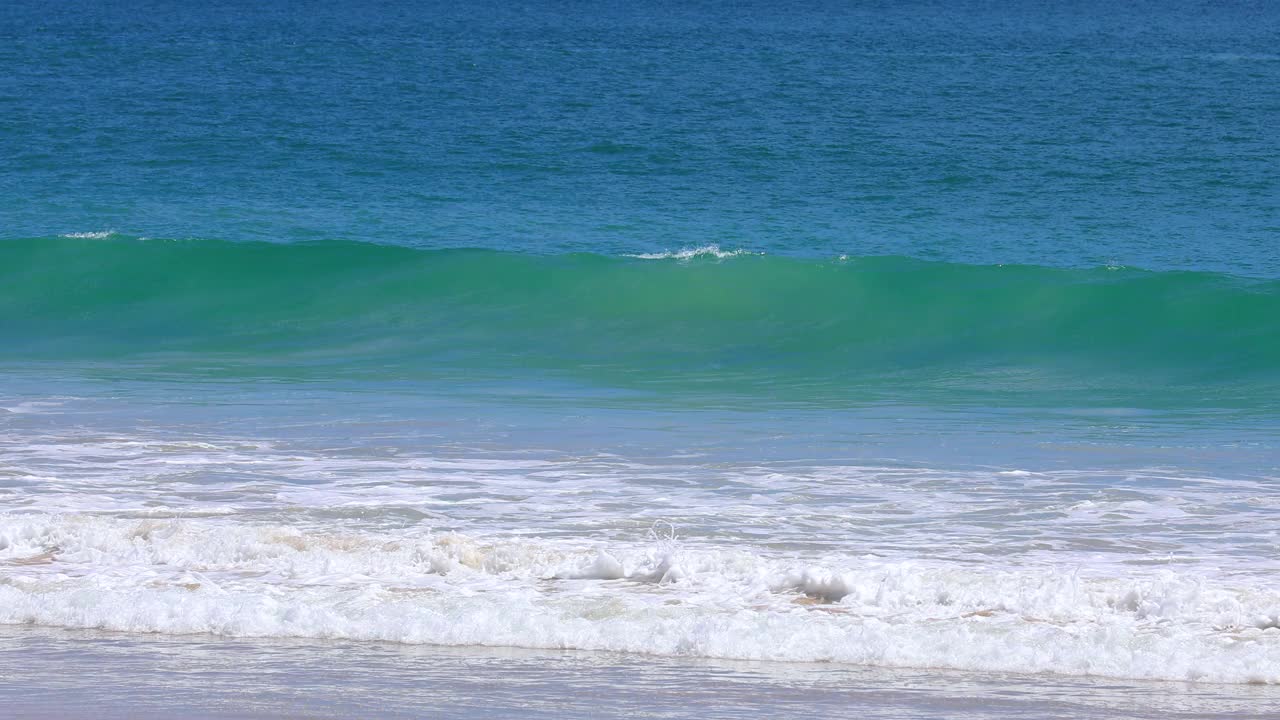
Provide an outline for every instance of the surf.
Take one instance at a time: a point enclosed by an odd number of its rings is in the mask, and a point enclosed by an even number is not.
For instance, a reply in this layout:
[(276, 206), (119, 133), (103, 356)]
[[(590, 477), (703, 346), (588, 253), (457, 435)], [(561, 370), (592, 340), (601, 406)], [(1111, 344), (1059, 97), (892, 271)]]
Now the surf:
[(666, 656), (868, 665), (1254, 684), (1280, 684), (1280, 640), (1275, 587), (1224, 581), (1171, 570), (1117, 576), (1052, 568), (998, 568), (932, 562), (845, 558), (837, 565), (802, 561), (744, 550), (667, 541), (614, 544), (421, 532), (358, 532), (194, 519), (136, 519), (30, 514), (0, 516), (0, 622), (176, 634), (205, 633), (236, 637), (308, 637), (424, 644), (603, 650)]

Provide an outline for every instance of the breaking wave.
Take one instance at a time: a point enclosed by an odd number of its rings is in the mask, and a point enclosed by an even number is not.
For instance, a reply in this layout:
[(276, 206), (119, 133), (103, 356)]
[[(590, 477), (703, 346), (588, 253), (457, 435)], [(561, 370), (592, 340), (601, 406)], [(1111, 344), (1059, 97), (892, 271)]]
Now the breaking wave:
[(837, 565), (758, 555), (742, 550), (682, 544), (675, 540), (610, 545), (450, 534), (328, 532), (200, 519), (132, 520), (31, 514), (0, 517), (0, 622), (162, 633), (211, 633), (231, 636), (339, 638), (429, 644), (606, 650), (677, 656), (1063, 674), (1230, 683), (1280, 683), (1280, 588), (1227, 582), (1170, 571), (1118, 576), (1031, 567), (999, 569), (939, 563), (848, 558)]

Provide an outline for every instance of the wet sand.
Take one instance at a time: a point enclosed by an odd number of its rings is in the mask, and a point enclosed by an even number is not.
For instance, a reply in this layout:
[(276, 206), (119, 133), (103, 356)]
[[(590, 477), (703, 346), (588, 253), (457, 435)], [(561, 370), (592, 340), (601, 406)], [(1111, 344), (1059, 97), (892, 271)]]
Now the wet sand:
[(463, 718), (807, 718), (841, 716), (868, 718), (1274, 718), (1280, 705), (1280, 687), (1127, 681), (1049, 676), (996, 675), (925, 670), (890, 670), (826, 664), (727, 662), (574, 651), (532, 651), (502, 648), (452, 648), (338, 641), (250, 640), (203, 636), (143, 635), (0, 625), (0, 704), (12, 718), (338, 718), (458, 717)]

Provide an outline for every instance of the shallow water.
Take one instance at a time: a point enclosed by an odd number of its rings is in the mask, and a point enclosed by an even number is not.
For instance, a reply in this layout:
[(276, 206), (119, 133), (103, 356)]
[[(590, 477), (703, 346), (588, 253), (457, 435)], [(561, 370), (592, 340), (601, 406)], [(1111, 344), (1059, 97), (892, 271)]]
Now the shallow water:
[(676, 659), (605, 653), (433, 647), (335, 641), (279, 640), (231, 640), (202, 636), (155, 636), (0, 626), (0, 669), (10, 710), (25, 718), (157, 718), (189, 713), (211, 718), (565, 717), (726, 718), (770, 717), (797, 718), (854, 711), (863, 716), (886, 720), (913, 718), (1266, 718), (1280, 698), (1274, 687), (1150, 682), (1136, 683), (1044, 676), (963, 673), (932, 670), (886, 670), (849, 666)]
[[(139, 631), (625, 651), (669, 656), (825, 662), (1240, 683), (1275, 682), (1280, 635), (1274, 560), (1276, 504), (1268, 474), (1226, 473), (1212, 449), (1097, 443), (1064, 468), (1050, 463), (1079, 428), (1061, 427), (1049, 448), (1011, 437), (1028, 459), (1017, 466), (936, 465), (872, 455), (919, 445), (923, 419), (908, 417), (911, 433), (859, 447), (860, 428), (893, 421), (864, 412), (840, 435), (744, 439), (696, 422), (706, 411), (578, 410), (616, 434), (619, 414), (648, 430), (626, 436), (629, 446), (586, 450), (568, 423), (527, 437), (524, 430), (552, 421), (505, 401), (473, 400), (412, 412), (432, 394), (399, 397), (406, 409), (325, 389), (289, 390), (284, 403), (269, 402), (279, 388), (239, 385), (239, 397), (173, 384), (91, 399), (71, 396), (13, 404), (5, 422), (2, 618), (9, 622)], [(1203, 451), (1216, 476), (1188, 467), (1134, 464), (1144, 452), (1190, 458)], [(749, 416), (741, 421), (760, 434), (797, 425), (795, 417), (765, 421)], [(1002, 436), (970, 429), (942, 444)], [(800, 454), (822, 446), (848, 448), (842, 456)], [(1232, 452), (1270, 458), (1271, 445)], [(172, 406), (152, 394), (186, 393)]]

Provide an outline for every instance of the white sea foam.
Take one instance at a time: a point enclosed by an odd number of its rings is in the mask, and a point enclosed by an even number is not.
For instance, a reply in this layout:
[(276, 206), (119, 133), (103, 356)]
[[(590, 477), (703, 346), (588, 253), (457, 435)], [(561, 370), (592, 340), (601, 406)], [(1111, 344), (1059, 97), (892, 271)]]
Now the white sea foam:
[[(675, 523), (688, 543), (715, 545), (767, 541), (770, 547), (817, 557), (830, 553), (898, 559), (929, 557), (956, 562), (1017, 565), (1071, 562), (1091, 566), (1195, 568), (1200, 574), (1234, 576), (1280, 572), (1272, 487), (1275, 480), (1204, 478), (1154, 469), (1128, 471), (991, 469), (966, 470), (845, 465), (721, 465), (711, 468), (684, 459), (643, 464), (612, 456), (449, 456), (323, 451), (260, 440), (131, 436), (61, 429), (49, 436), (39, 430), (60, 415), (0, 414), (0, 477), (0, 507), (45, 512), (147, 515), (269, 513), (305, 528), (340, 522), (375, 531), (416, 523), (477, 534), (584, 535), (607, 541), (634, 541), (660, 520)], [(32, 435), (16, 431), (21, 423), (36, 423)]]
[(692, 248), (687, 248), (676, 251), (666, 251), (658, 253), (646, 253), (629, 255), (629, 257), (644, 259), (669, 259), (686, 260), (701, 257), (711, 257), (723, 259), (745, 255), (762, 255), (763, 253), (742, 249), (722, 250), (716, 243)]
[(77, 239), (104, 239), (116, 235), (115, 230), (107, 230), (103, 231), (73, 232), (60, 235), (59, 237)]
[(415, 441), (397, 448), (381, 437), (353, 446), (349, 426), (332, 427), (333, 439), (254, 433), (249, 439), (179, 428), (124, 428), (109, 414), (105, 428), (65, 421), (83, 402), (69, 398), (53, 410), (16, 397), (6, 405), (42, 411), (0, 414), (0, 565), (0, 622), (174, 633), (326, 637), (424, 643), (603, 649), (656, 654), (1240, 682), (1280, 682), (1280, 564), (1272, 477), (1219, 478), (1166, 469), (1056, 469), (1026, 465), (968, 469), (787, 462), (707, 462), (696, 456), (637, 460), (615, 455), (514, 451), (468, 454), (440, 446), (433, 455)]
[(680, 656), (926, 667), (1242, 683), (1280, 683), (1280, 588), (1260, 582), (1230, 584), (1172, 570), (1102, 576), (1046, 567), (995, 569), (951, 563), (843, 558), (838, 565), (724, 547), (685, 546), (678, 542), (604, 543), (415, 532), (309, 532), (290, 526), (211, 519), (134, 520), (39, 514), (0, 516), (0, 621), (149, 632), (340, 638), (434, 644), (596, 649)]

